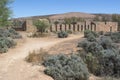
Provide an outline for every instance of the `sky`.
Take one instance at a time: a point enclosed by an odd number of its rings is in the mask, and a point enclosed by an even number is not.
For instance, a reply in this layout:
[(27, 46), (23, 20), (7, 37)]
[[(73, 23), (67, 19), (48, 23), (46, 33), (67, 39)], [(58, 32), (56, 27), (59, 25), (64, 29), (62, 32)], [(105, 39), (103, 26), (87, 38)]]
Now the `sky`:
[(13, 11), (13, 16), (11, 16), (15, 18), (19, 17), (23, 17), (34, 16), (42, 15), (57, 14), (61, 13), (74, 12), (78, 12), (93, 13), (108, 13), (112, 14), (115, 13), (120, 14), (120, 0), (13, 0), (15, 1), (11, 4), (11, 8)]

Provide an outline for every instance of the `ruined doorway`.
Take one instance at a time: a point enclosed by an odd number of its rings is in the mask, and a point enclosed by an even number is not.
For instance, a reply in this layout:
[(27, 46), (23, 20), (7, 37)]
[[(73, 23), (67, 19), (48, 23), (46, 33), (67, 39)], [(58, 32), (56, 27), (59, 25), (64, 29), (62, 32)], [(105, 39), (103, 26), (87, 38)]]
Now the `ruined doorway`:
[(92, 31), (96, 31), (96, 24), (92, 22), (91, 23), (91, 29)]

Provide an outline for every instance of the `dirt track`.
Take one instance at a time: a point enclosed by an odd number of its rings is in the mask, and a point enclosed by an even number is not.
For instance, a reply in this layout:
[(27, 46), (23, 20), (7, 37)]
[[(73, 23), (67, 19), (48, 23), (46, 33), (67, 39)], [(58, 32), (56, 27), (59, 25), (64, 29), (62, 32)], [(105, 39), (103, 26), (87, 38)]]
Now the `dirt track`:
[(25, 57), (27, 56), (30, 51), (36, 50), (42, 48), (47, 49), (51, 47), (56, 44), (66, 41), (74, 39), (78, 39), (78, 38), (82, 37), (82, 35), (80, 36), (81, 35), (77, 35), (75, 36), (71, 36), (67, 38), (63, 39), (53, 38), (26, 38), (26, 37), (21, 41), (19, 43), (15, 48), (8, 51), (7, 53), (0, 55), (0, 80), (53, 80), (52, 78), (48, 76), (43, 73), (44, 67), (42, 66), (33, 66), (25, 61)]

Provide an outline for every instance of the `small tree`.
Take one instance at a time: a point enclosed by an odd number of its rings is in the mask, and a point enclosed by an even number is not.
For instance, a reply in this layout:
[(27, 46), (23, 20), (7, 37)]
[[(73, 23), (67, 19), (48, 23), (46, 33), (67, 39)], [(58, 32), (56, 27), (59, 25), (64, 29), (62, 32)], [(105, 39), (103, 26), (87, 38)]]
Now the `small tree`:
[(9, 5), (12, 1), (13, 3), (13, 0), (0, 0), (0, 27), (3, 26), (9, 25), (8, 24), (8, 19), (10, 18), (11, 12)]
[(36, 27), (38, 32), (41, 32), (42, 35), (44, 31), (45, 33), (45, 31), (50, 25), (48, 20), (46, 19), (39, 19), (41, 20), (37, 20), (33, 21), (33, 23)]

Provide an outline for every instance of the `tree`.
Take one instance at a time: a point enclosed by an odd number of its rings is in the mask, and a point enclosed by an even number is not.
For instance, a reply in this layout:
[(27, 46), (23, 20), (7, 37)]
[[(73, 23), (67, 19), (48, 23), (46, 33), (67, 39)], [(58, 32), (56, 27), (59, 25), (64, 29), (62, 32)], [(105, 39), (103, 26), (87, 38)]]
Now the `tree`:
[(41, 32), (41, 35), (44, 31), (45, 33), (45, 31), (50, 25), (48, 20), (46, 19), (40, 19), (38, 20), (34, 20), (33, 23), (36, 27), (38, 32)]
[(11, 0), (0, 0), (0, 27), (3, 26), (1, 27), (8, 25), (9, 21), (8, 23), (8, 19), (10, 18), (12, 12), (9, 5), (14, 1)]

